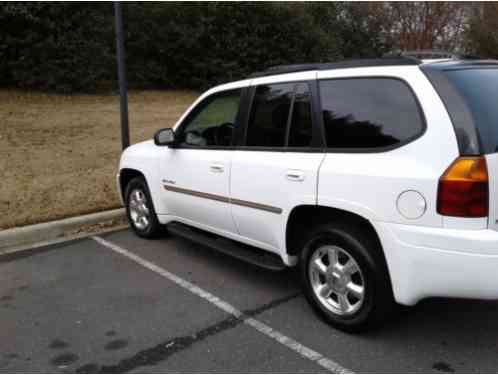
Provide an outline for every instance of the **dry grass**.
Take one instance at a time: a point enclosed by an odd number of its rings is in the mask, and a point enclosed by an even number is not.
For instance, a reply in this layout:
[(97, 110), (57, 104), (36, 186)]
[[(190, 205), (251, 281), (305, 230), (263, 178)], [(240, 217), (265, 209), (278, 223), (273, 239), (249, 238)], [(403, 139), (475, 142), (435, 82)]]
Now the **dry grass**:
[[(117, 207), (119, 203), (115, 185), (115, 178), (120, 152), (119, 96), (93, 95), (63, 96), (5, 90), (0, 92), (0, 170), (2, 174), (0, 184), (0, 229), (46, 221)], [(173, 125), (181, 114), (196, 97), (196, 93), (176, 91), (129, 92), (130, 127), (132, 144), (150, 138), (157, 129)]]

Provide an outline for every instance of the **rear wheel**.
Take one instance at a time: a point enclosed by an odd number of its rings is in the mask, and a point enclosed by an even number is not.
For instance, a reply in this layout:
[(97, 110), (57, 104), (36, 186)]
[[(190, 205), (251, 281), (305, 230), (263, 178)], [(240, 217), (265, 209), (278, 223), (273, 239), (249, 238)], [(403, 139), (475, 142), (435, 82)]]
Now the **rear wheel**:
[(394, 307), (394, 303), (387, 268), (378, 241), (359, 227), (355, 222), (340, 222), (321, 226), (311, 233), (301, 254), (301, 274), (303, 289), (308, 300), (315, 309), (332, 325), (344, 331), (353, 332), (361, 331), (383, 322)]
[(131, 227), (138, 236), (146, 238), (150, 238), (157, 237), (163, 229), (157, 218), (147, 184), (143, 177), (134, 177), (128, 184), (126, 188), (125, 195), (127, 216)]

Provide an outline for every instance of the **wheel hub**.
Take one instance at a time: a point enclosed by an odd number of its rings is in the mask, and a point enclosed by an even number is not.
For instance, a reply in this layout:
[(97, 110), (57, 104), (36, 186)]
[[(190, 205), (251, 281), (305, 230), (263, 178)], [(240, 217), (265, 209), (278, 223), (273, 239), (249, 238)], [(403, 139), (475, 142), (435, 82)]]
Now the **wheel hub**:
[(138, 189), (134, 189), (129, 196), (129, 207), (130, 217), (135, 227), (141, 230), (145, 229), (149, 226), (150, 222), (150, 212), (147, 206), (147, 200), (146, 196), (142, 190)]
[(349, 280), (346, 276), (338, 271), (334, 271), (330, 273), (329, 272), (327, 278), (327, 282), (333, 291), (335, 291), (339, 293), (344, 293), (346, 290), (346, 286)]
[(351, 255), (345, 250), (339, 247), (338, 246), (323, 246), (315, 250), (310, 258), (309, 267), (309, 275), (312, 289), (316, 297), (322, 304), (326, 308), (334, 313), (341, 315), (350, 315), (355, 313), (362, 306), (364, 299), (364, 279), (361, 271), (357, 263)]

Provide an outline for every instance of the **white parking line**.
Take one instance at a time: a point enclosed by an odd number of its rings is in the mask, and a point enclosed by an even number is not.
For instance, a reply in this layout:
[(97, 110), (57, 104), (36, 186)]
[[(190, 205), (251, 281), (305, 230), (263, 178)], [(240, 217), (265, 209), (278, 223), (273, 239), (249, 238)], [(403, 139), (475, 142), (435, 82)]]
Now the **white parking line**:
[(352, 371), (343, 367), (334, 361), (324, 356), (318, 352), (301, 344), (293, 339), (272, 328), (259, 320), (249, 317), (245, 317), (243, 313), (225, 301), (206, 291), (194, 284), (168, 271), (113, 243), (96, 236), (93, 239), (102, 245), (113, 251), (122, 255), (144, 267), (166, 278), (192, 293), (206, 300), (227, 313), (241, 320), (247, 325), (252, 327), (261, 333), (283, 345), (297, 353), (301, 356), (316, 363), (323, 368), (333, 373), (353, 373)]

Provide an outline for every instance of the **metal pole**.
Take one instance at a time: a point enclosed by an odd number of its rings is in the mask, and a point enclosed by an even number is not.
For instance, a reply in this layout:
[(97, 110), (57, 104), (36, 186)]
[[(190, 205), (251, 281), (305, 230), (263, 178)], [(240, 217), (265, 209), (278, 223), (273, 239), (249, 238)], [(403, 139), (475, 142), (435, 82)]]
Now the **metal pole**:
[(120, 98), (121, 131), (122, 147), (123, 150), (129, 146), (130, 142), (129, 132), (128, 111), (127, 86), (125, 70), (124, 47), (124, 39), (121, 6), (120, 2), (116, 1), (114, 4), (116, 38), (117, 59)]

